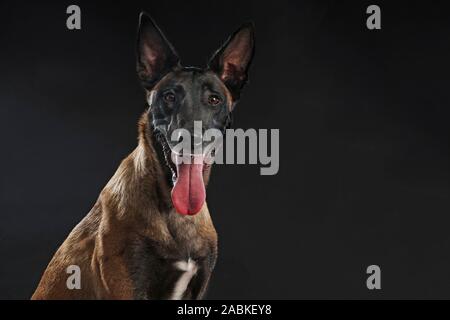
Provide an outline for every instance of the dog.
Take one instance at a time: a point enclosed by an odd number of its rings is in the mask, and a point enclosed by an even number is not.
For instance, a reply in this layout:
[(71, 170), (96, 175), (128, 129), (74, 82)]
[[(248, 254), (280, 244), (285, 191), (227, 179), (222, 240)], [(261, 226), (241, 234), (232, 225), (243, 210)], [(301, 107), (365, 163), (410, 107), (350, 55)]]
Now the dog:
[[(135, 150), (122, 161), (117, 171), (101, 192), (97, 201), (89, 213), (73, 230), (55, 254), (46, 269), (31, 299), (201, 299), (204, 295), (217, 258), (217, 235), (206, 202), (205, 187), (209, 181), (211, 166), (203, 161), (204, 154), (189, 155), (196, 163), (179, 163), (173, 160), (173, 143), (172, 135), (178, 129), (184, 129), (192, 133), (195, 121), (201, 121), (203, 131), (212, 128), (223, 131), (230, 125), (231, 114), (248, 79), (248, 72), (254, 53), (254, 27), (252, 23), (243, 24), (214, 54), (205, 68), (183, 67), (175, 50), (148, 14), (141, 12), (139, 19), (137, 46), (137, 74), (144, 88), (149, 108), (141, 117), (138, 124), (139, 142)], [(80, 284), (78, 288), (70, 288), (67, 283), (69, 265), (79, 268)], [(207, 145), (200, 135), (194, 133), (192, 144)]]

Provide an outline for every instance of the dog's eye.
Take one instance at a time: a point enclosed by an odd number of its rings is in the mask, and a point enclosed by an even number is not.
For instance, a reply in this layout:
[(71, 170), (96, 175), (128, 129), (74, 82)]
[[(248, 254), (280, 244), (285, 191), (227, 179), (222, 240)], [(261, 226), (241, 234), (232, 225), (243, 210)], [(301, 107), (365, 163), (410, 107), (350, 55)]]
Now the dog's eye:
[(221, 104), (221, 98), (219, 96), (215, 95), (210, 95), (208, 98), (208, 104), (209, 104), (214, 106), (219, 104), (220, 102)]
[(171, 92), (167, 92), (169, 93), (165, 93), (163, 96), (164, 101), (165, 101), (169, 103), (171, 103), (175, 101), (175, 95)]

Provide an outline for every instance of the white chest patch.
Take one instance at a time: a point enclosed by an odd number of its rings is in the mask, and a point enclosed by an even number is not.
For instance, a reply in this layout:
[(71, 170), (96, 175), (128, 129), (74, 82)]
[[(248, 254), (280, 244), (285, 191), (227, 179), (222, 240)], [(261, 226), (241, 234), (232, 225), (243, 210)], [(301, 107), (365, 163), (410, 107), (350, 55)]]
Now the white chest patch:
[(196, 263), (191, 259), (189, 257), (188, 261), (177, 261), (174, 265), (178, 270), (183, 271), (183, 273), (175, 284), (170, 300), (181, 300), (192, 278), (196, 273), (198, 268)]

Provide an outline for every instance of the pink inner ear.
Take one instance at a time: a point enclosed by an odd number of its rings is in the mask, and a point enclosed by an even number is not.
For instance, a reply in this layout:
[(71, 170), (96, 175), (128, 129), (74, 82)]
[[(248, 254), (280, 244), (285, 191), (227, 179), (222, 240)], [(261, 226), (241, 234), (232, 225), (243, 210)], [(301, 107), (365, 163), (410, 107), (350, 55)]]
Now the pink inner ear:
[(234, 82), (239, 82), (245, 80), (245, 70), (250, 60), (252, 52), (252, 42), (250, 32), (247, 30), (238, 33), (227, 46), (222, 55), (221, 61), (222, 67), (222, 72), (221, 77), (222, 81), (232, 80)]
[(142, 53), (143, 55), (142, 59), (144, 62), (148, 76), (157, 71), (156, 69), (158, 65), (162, 65), (164, 61), (164, 57), (160, 48), (156, 47), (150, 47), (146, 44), (144, 44)]
[(230, 62), (226, 62), (224, 65), (221, 76), (221, 80), (225, 82), (231, 79), (234, 81), (243, 81), (245, 77), (245, 73), (243, 69), (238, 67), (234, 64)]

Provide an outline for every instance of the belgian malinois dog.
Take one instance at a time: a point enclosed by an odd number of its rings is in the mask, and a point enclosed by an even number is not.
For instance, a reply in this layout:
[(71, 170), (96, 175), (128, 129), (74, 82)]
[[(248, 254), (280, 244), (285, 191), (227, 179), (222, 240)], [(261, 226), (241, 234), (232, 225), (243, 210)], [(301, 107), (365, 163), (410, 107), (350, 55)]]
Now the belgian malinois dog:
[[(145, 91), (149, 107), (139, 120), (139, 142), (137, 148), (122, 162), (114, 175), (102, 191), (96, 203), (89, 213), (73, 230), (58, 250), (45, 271), (32, 299), (199, 299), (203, 297), (216, 261), (217, 253), (217, 236), (205, 200), (206, 196), (205, 189), (209, 179), (211, 166), (202, 161), (204, 154), (191, 155), (197, 160), (193, 164), (172, 162), (173, 142), (170, 135), (177, 129), (183, 128), (192, 133), (195, 121), (201, 121), (203, 131), (212, 128), (224, 131), (230, 123), (231, 114), (247, 81), (247, 73), (254, 53), (254, 29), (251, 23), (243, 24), (214, 54), (206, 68), (182, 67), (178, 56), (173, 47), (148, 15), (142, 12), (139, 21), (137, 48), (137, 72)], [(67, 284), (69, 266), (79, 266), (81, 288), (69, 288)], [(205, 143), (197, 133), (191, 143)]]

